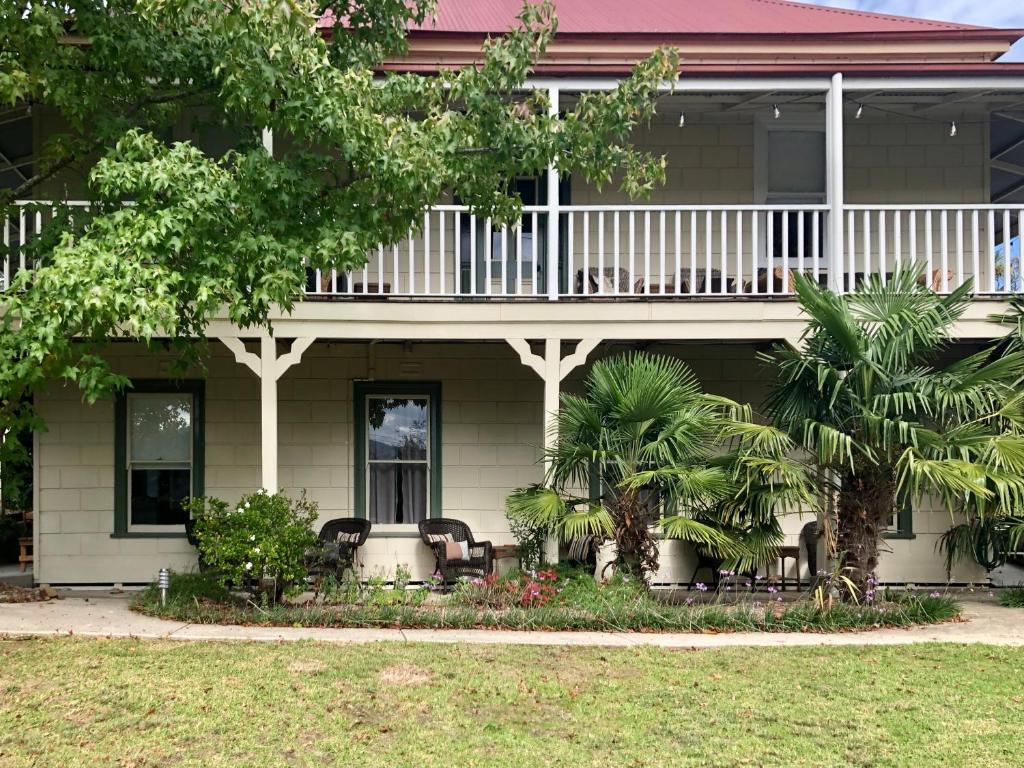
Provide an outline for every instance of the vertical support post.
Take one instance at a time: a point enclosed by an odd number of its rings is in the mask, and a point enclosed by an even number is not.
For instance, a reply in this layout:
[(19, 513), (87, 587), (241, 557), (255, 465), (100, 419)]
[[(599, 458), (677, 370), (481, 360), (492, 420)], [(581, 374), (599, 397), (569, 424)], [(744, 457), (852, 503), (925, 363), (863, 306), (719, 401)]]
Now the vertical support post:
[(275, 493), (279, 490), (278, 483), (278, 398), (276, 342), (268, 333), (261, 336), (261, 373), (260, 377), (261, 389), (261, 485), (270, 493)]
[[(556, 436), (554, 431), (558, 413), (561, 376), (560, 377), (561, 354), (561, 338), (547, 338), (545, 342), (544, 367), (544, 397), (543, 401), (544, 413), (544, 447), (545, 453), (554, 446)], [(546, 454), (544, 464), (545, 474), (550, 470), (551, 462)]]
[[(559, 179), (554, 157), (547, 170), (547, 206), (548, 212), (547, 235), (547, 293), (550, 301), (557, 301), (558, 297), (559, 259), (559, 233), (560, 221), (559, 198)], [(552, 86), (549, 90), (549, 116), (558, 117), (560, 92), (558, 87)]]
[(844, 174), (843, 75), (837, 72), (832, 78), (831, 85), (826, 98), (826, 124), (827, 190), (829, 209), (828, 231), (830, 264), (829, 269), (829, 288), (834, 291), (841, 291), (843, 286), (844, 252)]

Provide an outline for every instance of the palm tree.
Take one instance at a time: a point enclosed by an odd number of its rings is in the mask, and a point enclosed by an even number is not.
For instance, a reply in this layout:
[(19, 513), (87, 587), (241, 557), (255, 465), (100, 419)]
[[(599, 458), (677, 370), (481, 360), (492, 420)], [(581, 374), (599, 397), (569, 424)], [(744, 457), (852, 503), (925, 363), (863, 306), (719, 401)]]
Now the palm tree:
[(764, 357), (775, 379), (765, 408), (770, 419), (814, 458), (836, 497), (836, 545), (844, 575), (853, 583), (847, 597), (866, 592), (878, 562), (879, 540), (895, 510), (909, 500), (928, 494), (939, 498), (949, 511), (988, 516), (1010, 509), (1024, 497), (1023, 395), (1018, 386), (1024, 372), (1024, 354), (1016, 351), (995, 357), (986, 350), (944, 366), (939, 359), (970, 300), (969, 283), (942, 297), (917, 282), (918, 268), (900, 269), (886, 281), (874, 276), (853, 294), (837, 295), (798, 274), (794, 275), (799, 303), (810, 319), (799, 349), (779, 347)]
[(815, 499), (803, 465), (787, 457), (795, 446), (785, 434), (773, 427), (751, 423), (749, 409), (726, 399), (704, 393), (692, 372), (680, 360), (638, 352), (616, 356), (595, 363), (586, 379), (584, 395), (563, 394), (556, 423), (557, 437), (547, 456), (551, 466), (542, 484), (515, 491), (508, 499), (508, 515), (541, 526), (568, 541), (584, 535), (615, 541), (615, 567), (643, 582), (658, 569), (658, 549), (652, 528), (659, 525), (666, 536), (689, 541), (744, 568), (770, 558), (783, 539), (775, 513), (783, 508), (813, 507)]

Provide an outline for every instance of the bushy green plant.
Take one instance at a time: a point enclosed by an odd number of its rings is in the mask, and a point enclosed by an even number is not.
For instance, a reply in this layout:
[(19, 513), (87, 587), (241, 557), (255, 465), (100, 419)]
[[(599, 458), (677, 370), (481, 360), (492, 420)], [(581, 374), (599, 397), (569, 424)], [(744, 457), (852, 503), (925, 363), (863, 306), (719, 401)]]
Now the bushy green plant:
[(317, 538), (312, 527), (318, 516), (316, 504), (303, 497), (293, 500), (282, 494), (269, 494), (262, 490), (257, 493), (245, 496), (235, 506), (213, 497), (192, 500), (188, 505), (195, 522), (195, 533), (201, 558), (223, 583), (238, 586), (249, 584), (262, 578), (274, 578), (279, 587), (296, 583), (306, 575), (305, 557), (308, 550), (316, 546)]
[(161, 608), (159, 591), (155, 583), (150, 585), (139, 596), (136, 604), (150, 606), (163, 612), (172, 613), (184, 606), (190, 606), (201, 603), (228, 604), (231, 600), (231, 594), (212, 573), (182, 573), (172, 572), (169, 581), (166, 606)]
[(519, 559), (523, 568), (529, 570), (538, 568), (542, 565), (545, 545), (548, 532), (546, 527), (520, 515), (507, 511), (506, 515), (509, 523), (509, 528), (519, 547)]
[(1004, 590), (1000, 593), (999, 600), (1000, 604), (1005, 607), (1016, 608), (1024, 608), (1024, 587), (1017, 587)]

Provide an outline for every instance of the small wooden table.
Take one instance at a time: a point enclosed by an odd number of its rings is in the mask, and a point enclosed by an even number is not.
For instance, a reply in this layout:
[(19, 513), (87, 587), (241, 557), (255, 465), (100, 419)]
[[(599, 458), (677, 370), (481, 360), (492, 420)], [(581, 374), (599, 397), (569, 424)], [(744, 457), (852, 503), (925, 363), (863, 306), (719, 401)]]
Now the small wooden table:
[(780, 586), (782, 591), (785, 591), (786, 581), (785, 570), (786, 560), (791, 559), (795, 560), (796, 566), (796, 591), (801, 592), (800, 573), (800, 548), (798, 544), (797, 546), (783, 546), (779, 548), (780, 574)]
[(29, 564), (33, 562), (34, 558), (33, 551), (33, 537), (23, 537), (18, 539), (19, 547), (19, 563), (21, 572), (25, 572)]

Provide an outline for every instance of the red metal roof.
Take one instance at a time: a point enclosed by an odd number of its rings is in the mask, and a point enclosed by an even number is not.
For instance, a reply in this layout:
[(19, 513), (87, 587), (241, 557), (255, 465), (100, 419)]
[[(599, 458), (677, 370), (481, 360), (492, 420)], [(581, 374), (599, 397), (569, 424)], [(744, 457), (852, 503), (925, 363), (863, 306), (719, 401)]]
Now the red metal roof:
[[(927, 32), (980, 30), (985, 27), (820, 6), (784, 0), (554, 0), (559, 22), (559, 35), (633, 35), (638, 34), (685, 35), (846, 34), (900, 32)], [(462, 34), (501, 33), (508, 30), (522, 6), (522, 0), (438, 0), (435, 18), (426, 22), (417, 31)]]

